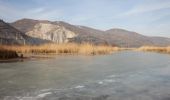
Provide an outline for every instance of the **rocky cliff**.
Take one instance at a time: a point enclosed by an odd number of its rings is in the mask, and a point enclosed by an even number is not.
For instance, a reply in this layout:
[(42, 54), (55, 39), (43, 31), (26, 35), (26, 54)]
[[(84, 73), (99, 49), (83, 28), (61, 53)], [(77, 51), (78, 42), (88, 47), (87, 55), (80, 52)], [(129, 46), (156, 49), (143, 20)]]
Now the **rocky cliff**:
[(35, 25), (31, 31), (26, 32), (27, 35), (37, 38), (45, 39), (46, 40), (50, 40), (57, 43), (66, 43), (68, 42), (70, 38), (76, 37), (76, 33), (72, 32), (73, 31), (68, 30), (61, 26), (48, 23), (39, 23)]

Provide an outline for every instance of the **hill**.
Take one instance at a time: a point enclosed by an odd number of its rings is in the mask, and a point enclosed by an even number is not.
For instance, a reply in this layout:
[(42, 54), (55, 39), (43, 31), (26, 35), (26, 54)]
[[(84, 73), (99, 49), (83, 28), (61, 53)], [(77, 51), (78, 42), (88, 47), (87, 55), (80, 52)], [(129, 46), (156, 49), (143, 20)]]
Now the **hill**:
[(73, 25), (62, 21), (53, 21), (55, 22), (44, 20), (40, 20), (26, 19), (22, 19), (10, 24), (12, 25), (12, 26), (23, 32), (29, 36), (33, 37), (47, 40), (59, 43), (74, 42), (78, 43), (82, 43), (86, 42), (98, 45), (110, 45), (124, 47), (138, 47), (146, 45), (159, 46), (166, 46), (170, 45), (170, 40), (169, 38), (159, 37), (151, 37), (142, 35), (138, 33), (122, 29), (115, 29), (115, 28), (105, 31), (92, 28), (84, 26), (77, 25)]

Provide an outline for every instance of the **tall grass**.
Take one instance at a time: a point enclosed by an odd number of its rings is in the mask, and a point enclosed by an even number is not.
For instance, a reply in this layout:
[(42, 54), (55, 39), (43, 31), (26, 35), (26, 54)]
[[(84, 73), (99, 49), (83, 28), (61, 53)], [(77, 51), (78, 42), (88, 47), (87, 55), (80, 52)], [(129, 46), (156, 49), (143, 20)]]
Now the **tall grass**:
[(148, 46), (144, 46), (139, 48), (136, 50), (142, 51), (146, 51), (155, 52), (166, 53), (170, 53), (170, 46), (168, 47), (160, 47)]
[(0, 46), (1, 48), (5, 48), (7, 50), (16, 51), (17, 53), (21, 53), (25, 54), (23, 53), (39, 54), (74, 54), (91, 55), (104, 54), (108, 54), (114, 51), (118, 51), (120, 49), (116, 47), (106, 46), (97, 46), (90, 44), (77, 44), (69, 43), (67, 44), (47, 44), (36, 46), (6, 46), (2, 45)]
[(12, 50), (7, 49), (1, 46), (0, 47), (0, 59), (6, 59), (17, 58), (18, 56), (17, 52)]

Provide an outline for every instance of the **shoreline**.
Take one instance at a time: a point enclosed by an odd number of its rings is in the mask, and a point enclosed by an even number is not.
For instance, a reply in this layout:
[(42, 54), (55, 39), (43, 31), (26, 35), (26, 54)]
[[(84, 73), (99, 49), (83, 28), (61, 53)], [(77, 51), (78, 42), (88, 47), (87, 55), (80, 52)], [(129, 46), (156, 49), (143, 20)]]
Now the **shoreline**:
[[(67, 53), (63, 53), (55, 54), (57, 53), (52, 54), (54, 53), (48, 54), (33, 54), (27, 53), (22, 55), (24, 56), (22, 57), (19, 56), (18, 58), (0, 59), (0, 63), (8, 63), (17, 62), (21, 62), (35, 60), (51, 59), (52, 59), (58, 56), (100, 56), (98, 55), (92, 55), (94, 54), (88, 55), (79, 54), (75, 54), (69, 53), (71, 54)], [(153, 52), (161, 54), (170, 54), (170, 53), (162, 52), (152, 51), (148, 51), (144, 50), (146, 51), (142, 50), (132, 49), (130, 51), (146, 52)], [(118, 52), (120, 51), (116, 51), (108, 54), (100, 54), (103, 55), (108, 55), (113, 54)], [(119, 50), (122, 51), (128, 51), (126, 50)], [(19, 54), (20, 56), (20, 53)]]
[(11, 58), (7, 59), (0, 59), (0, 63), (6, 63), (19, 62), (27, 61), (34, 60), (47, 59), (54, 58), (52, 56), (48, 55), (38, 55), (30, 54), (32, 55), (28, 54), (25, 54), (24, 57), (13, 58), (9, 59)]
[[(22, 53), (18, 53), (16, 54), (21, 55), (22, 54), (23, 56), (24, 57), (19, 56), (16, 58), (12, 58), (0, 59), (0, 63), (8, 63), (12, 62), (10, 63), (15, 62), (21, 62), (25, 61), (36, 60), (49, 59), (54, 58), (58, 56), (90, 56), (105, 55), (109, 55), (113, 53), (117, 52), (119, 51), (115, 51), (105, 54), (87, 54), (89, 55), (85, 54), (71, 53), (37, 53), (39, 54), (25, 53), (24, 54)], [(121, 49), (120, 51), (122, 51)]]

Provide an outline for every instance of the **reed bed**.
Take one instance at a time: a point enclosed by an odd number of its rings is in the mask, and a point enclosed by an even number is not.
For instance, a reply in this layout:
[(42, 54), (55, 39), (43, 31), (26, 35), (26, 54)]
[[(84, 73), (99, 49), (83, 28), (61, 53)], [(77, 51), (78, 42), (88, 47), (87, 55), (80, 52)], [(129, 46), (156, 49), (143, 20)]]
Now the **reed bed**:
[(5, 59), (18, 58), (18, 55), (16, 51), (10, 50), (5, 48), (1, 46), (0, 47), (0, 59)]
[(170, 53), (170, 46), (168, 47), (160, 47), (148, 46), (144, 46), (139, 48), (136, 50), (143, 51), (148, 51), (153, 52), (166, 53)]
[(67, 44), (47, 44), (36, 46), (8, 46), (2, 45), (0, 46), (1, 48), (5, 48), (5, 50), (7, 50), (16, 51), (14, 52), (25, 54), (25, 53), (38, 54), (74, 54), (91, 55), (108, 54), (118, 50), (120, 49), (116, 47), (106, 46), (97, 46), (90, 44), (77, 44), (69, 43)]

